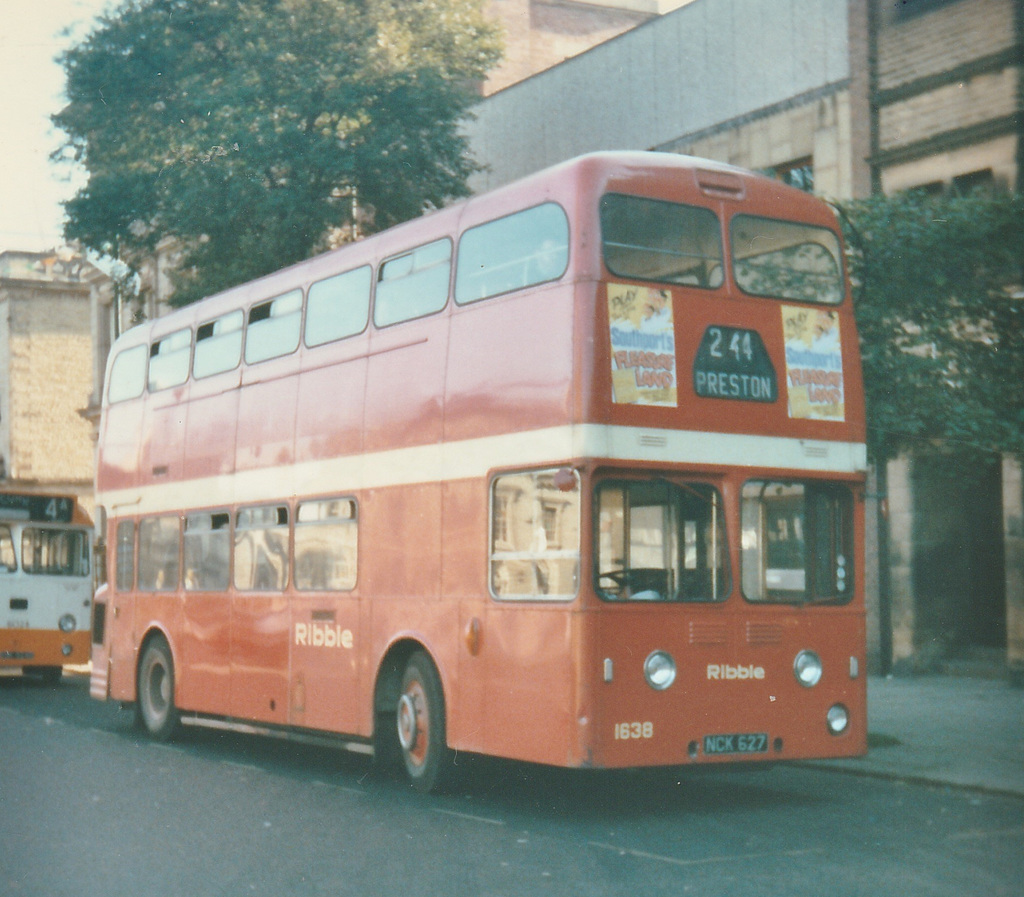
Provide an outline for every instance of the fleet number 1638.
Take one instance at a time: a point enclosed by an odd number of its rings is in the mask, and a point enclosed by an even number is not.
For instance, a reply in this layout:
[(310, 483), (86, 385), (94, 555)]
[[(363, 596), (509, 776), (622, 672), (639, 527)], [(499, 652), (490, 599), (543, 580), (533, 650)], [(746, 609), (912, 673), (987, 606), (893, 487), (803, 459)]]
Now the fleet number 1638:
[(653, 737), (653, 722), (622, 722), (615, 724), (615, 740), (648, 739)]

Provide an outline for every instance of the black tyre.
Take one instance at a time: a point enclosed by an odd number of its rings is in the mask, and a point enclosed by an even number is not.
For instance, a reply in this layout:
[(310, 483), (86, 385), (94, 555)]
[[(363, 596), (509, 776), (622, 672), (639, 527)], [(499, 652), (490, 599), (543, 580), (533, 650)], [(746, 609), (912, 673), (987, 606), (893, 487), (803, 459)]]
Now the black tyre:
[(425, 653), (417, 652), (410, 657), (405, 669), (396, 709), (396, 718), (398, 745), (408, 778), (415, 788), (424, 793), (440, 791), (450, 784), (454, 772), (453, 755), (446, 743), (446, 723), (443, 693), (439, 676), (433, 663)]
[(50, 686), (58, 686), (62, 679), (64, 669), (60, 666), (50, 666), (46, 667), (32, 667), (23, 669), (23, 675), (25, 675), (37, 678), (45, 685)]
[(155, 636), (145, 645), (139, 665), (137, 688), (138, 695), (137, 716), (142, 726), (151, 737), (159, 741), (169, 740), (177, 731), (180, 719), (179, 713), (174, 703), (174, 672), (172, 655), (169, 646), (163, 637)]

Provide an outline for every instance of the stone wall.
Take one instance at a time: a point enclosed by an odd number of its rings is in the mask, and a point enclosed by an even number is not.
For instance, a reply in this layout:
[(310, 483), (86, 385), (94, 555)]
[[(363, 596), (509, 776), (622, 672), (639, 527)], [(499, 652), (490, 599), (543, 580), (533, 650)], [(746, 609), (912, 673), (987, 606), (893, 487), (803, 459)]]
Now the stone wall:
[(89, 287), (32, 283), (12, 286), (9, 281), (0, 291), (0, 307), (6, 323), (3, 356), (5, 363), (4, 416), (7, 474), (10, 479), (42, 482), (91, 484), (93, 474), (93, 442), (90, 424), (78, 413), (87, 407), (93, 387), (93, 349)]

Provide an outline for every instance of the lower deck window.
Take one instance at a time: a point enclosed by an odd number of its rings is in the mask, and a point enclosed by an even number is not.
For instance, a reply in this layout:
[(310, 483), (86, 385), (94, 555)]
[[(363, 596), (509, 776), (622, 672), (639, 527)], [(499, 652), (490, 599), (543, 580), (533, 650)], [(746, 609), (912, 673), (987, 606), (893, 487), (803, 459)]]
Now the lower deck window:
[(641, 601), (720, 601), (726, 598), (730, 589), (727, 560), (726, 532), (721, 497), (715, 488), (705, 483), (675, 482), (659, 480), (605, 482), (597, 488), (597, 573), (599, 594), (606, 599)]
[(295, 587), (300, 590), (352, 590), (356, 585), (357, 555), (357, 522), (355, 501), (351, 499), (329, 499), (299, 503), (297, 512), (295, 530)]
[(848, 488), (827, 484), (756, 480), (747, 482), (742, 489), (741, 510), (742, 541), (741, 560), (743, 593), (748, 600), (755, 602), (801, 603), (808, 602), (846, 602), (852, 597), (852, 498)]
[(142, 591), (172, 591), (177, 589), (179, 577), (180, 522), (178, 517), (167, 516), (140, 520), (138, 528), (138, 589)]
[(227, 511), (189, 514), (185, 520), (184, 547), (185, 586), (186, 590), (221, 591), (227, 588), (229, 579), (230, 551), (229, 515)]
[(289, 568), (289, 527), (288, 508), (284, 506), (263, 506), (242, 509), (238, 512), (235, 533), (234, 556), (234, 573), (235, 587), (240, 590), (265, 591), (282, 591), (287, 587)]
[(577, 591), (578, 581), (580, 534), (579, 521), (580, 509), (578, 476), (574, 472), (549, 470), (513, 474), (497, 477), (492, 485), (492, 513), (490, 559), (492, 592), (496, 597), (504, 599), (572, 599)]
[(116, 557), (115, 561), (116, 577), (115, 581), (118, 591), (130, 591), (135, 585), (135, 525), (133, 521), (127, 520), (118, 523), (116, 534)]

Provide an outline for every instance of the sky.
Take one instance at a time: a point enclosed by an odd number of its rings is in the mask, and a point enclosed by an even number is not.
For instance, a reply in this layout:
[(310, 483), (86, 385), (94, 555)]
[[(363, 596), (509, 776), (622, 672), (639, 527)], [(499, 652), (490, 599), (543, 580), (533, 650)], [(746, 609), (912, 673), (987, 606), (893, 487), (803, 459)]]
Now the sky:
[[(61, 133), (51, 125), (49, 117), (63, 108), (63, 72), (56, 60), (57, 54), (90, 31), (89, 23), (110, 4), (110, 0), (3, 0), (3, 27), (0, 31), (0, 250), (44, 251), (63, 245), (61, 201), (71, 197), (84, 182), (84, 174), (67, 165), (51, 163), (48, 156), (61, 145)], [(63, 34), (70, 27), (73, 36)]]

